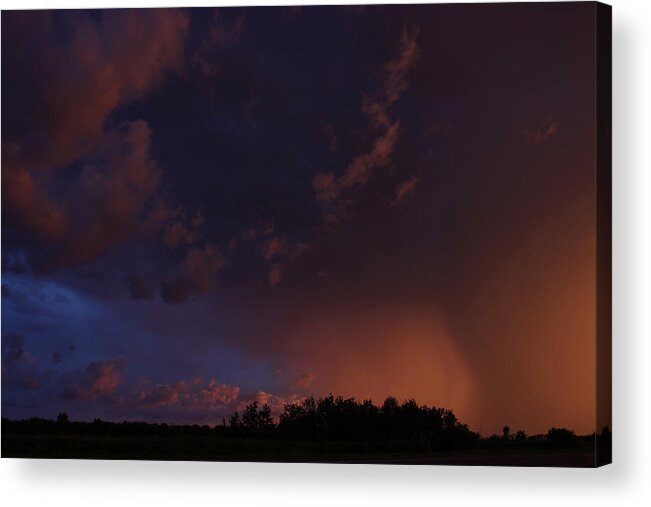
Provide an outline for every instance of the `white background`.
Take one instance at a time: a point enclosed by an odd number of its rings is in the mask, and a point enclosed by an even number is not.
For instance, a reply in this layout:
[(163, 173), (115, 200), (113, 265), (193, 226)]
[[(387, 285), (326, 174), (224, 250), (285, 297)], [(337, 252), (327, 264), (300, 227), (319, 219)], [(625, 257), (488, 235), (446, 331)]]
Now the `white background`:
[[(138, 504), (147, 506), (218, 504), (259, 505), (386, 505), (498, 505), (502, 506), (573, 505), (651, 505), (651, 420), (649, 406), (651, 383), (650, 271), (651, 251), (651, 112), (649, 95), (651, 91), (651, 9), (649, 0), (612, 0), (613, 8), (613, 288), (614, 464), (600, 469), (541, 469), (478, 467), (264, 464), (81, 461), (0, 459), (0, 499), (6, 505), (52, 506)], [(180, 6), (182, 2), (153, 0), (99, 0), (0, 0), (1, 9), (34, 8), (87, 7)], [(305, 4), (346, 3), (312, 0), (275, 2), (234, 0), (220, 5)], [(186, 5), (219, 5), (214, 1), (192, 1)]]

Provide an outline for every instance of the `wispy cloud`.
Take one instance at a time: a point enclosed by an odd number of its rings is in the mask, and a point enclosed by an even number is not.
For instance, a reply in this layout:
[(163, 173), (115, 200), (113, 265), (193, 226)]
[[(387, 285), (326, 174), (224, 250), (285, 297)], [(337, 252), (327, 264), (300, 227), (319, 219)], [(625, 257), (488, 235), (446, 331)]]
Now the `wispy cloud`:
[(403, 31), (398, 47), (398, 55), (384, 65), (382, 83), (374, 95), (363, 95), (362, 112), (369, 118), (369, 126), (376, 136), (369, 150), (354, 157), (338, 178), (333, 171), (319, 173), (313, 180), (313, 187), (317, 201), (323, 206), (323, 216), (328, 224), (335, 224), (345, 215), (347, 207), (352, 203), (354, 192), (368, 183), (376, 170), (389, 164), (396, 145), (400, 130), (400, 120), (391, 117), (390, 109), (409, 86), (407, 77), (410, 69), (415, 65), (419, 54), (417, 39), (419, 30), (416, 26)]
[(408, 179), (397, 185), (395, 190), (394, 195), (390, 202), (390, 207), (395, 207), (399, 205), (408, 199), (416, 190), (418, 184), (420, 180), (414, 175), (411, 175)]
[(540, 145), (550, 140), (556, 135), (558, 128), (558, 123), (553, 115), (548, 115), (546, 119), (537, 129), (529, 130), (525, 129), (523, 132), (525, 139), (530, 145)]

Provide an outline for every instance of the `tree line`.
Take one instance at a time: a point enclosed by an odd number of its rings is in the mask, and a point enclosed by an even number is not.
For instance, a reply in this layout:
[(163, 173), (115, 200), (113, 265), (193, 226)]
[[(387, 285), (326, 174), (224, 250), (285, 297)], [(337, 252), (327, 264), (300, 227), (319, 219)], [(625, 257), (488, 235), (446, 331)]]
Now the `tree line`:
[(353, 398), (329, 395), (321, 398), (308, 397), (299, 403), (285, 404), (277, 422), (273, 419), (270, 407), (253, 402), (217, 426), (161, 424), (140, 422), (111, 423), (97, 419), (92, 422), (70, 422), (66, 413), (61, 413), (56, 421), (35, 418), (19, 421), (2, 420), (3, 432), (31, 435), (48, 434), (59, 434), (100, 436), (219, 436), (237, 439), (266, 439), (323, 442), (358, 442), (372, 444), (387, 442), (400, 443), (404, 448), (426, 450), (457, 450), (479, 448), (510, 448), (526, 446), (571, 447), (580, 438), (586, 439), (591, 437), (577, 437), (574, 432), (565, 428), (551, 428), (546, 435), (528, 436), (522, 430), (511, 435), (509, 426), (504, 427), (502, 434), (483, 438), (458, 420), (452, 410), (417, 404), (413, 399), (400, 403), (393, 397), (389, 397), (378, 407), (369, 400), (357, 401)]
[(352, 398), (331, 395), (321, 398), (308, 397), (299, 403), (285, 405), (277, 423), (272, 419), (270, 408), (266, 405), (259, 407), (256, 401), (247, 406), (241, 415), (237, 411), (230, 419), (228, 427), (232, 435), (262, 438), (274, 437), (294, 440), (371, 442), (376, 441), (404, 441), (419, 442), (431, 449), (459, 449), (472, 447), (479, 439), (479, 435), (460, 422), (451, 410), (419, 405), (412, 399), (401, 404), (393, 397), (388, 397), (381, 406), (376, 406), (369, 400), (359, 402)]

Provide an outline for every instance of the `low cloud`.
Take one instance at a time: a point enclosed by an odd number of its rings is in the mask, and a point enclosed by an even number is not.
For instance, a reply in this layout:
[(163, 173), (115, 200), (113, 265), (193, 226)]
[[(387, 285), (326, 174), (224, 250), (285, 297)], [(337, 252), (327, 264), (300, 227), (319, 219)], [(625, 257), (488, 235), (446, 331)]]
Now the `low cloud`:
[(294, 394), (284, 395), (278, 395), (264, 391), (258, 391), (252, 394), (243, 396), (236, 406), (235, 409), (240, 412), (245, 409), (246, 406), (256, 401), (260, 407), (266, 405), (270, 407), (272, 416), (277, 418), (283, 411), (285, 404), (296, 404), (301, 402), (305, 397)]
[(175, 407), (184, 409), (188, 411), (207, 410), (212, 410), (218, 407), (231, 407), (238, 397), (240, 391), (240, 387), (223, 384), (219, 384), (214, 378), (207, 382), (201, 376), (189, 381), (182, 380), (169, 384), (157, 384), (153, 386), (146, 384), (136, 389), (134, 393), (129, 397), (126, 403), (133, 408), (146, 409), (152, 409), (162, 407)]

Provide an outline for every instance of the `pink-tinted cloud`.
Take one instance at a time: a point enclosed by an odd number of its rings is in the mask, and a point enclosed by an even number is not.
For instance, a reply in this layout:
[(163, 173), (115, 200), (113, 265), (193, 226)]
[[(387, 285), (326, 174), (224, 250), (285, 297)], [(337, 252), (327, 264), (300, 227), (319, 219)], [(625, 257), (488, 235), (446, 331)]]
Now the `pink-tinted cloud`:
[(294, 394), (284, 395), (278, 395), (263, 391), (257, 391), (256, 393), (249, 395), (244, 395), (235, 407), (236, 410), (241, 412), (248, 405), (253, 402), (257, 402), (259, 406), (267, 405), (270, 407), (272, 416), (277, 418), (282, 412), (286, 404), (293, 404), (300, 403), (305, 397)]
[(558, 123), (553, 115), (548, 115), (544, 123), (539, 128), (532, 130), (524, 130), (523, 133), (526, 141), (532, 145), (538, 145), (546, 142), (556, 135), (558, 127)]
[(79, 370), (63, 377), (64, 397), (74, 400), (91, 400), (106, 396), (113, 394), (118, 386), (123, 383), (122, 373), (125, 367), (125, 360), (119, 358), (106, 361), (96, 361), (92, 362), (83, 370)]
[(218, 407), (231, 407), (238, 397), (240, 391), (239, 387), (225, 384), (220, 384), (213, 378), (207, 383), (201, 376), (190, 381), (180, 380), (170, 384), (157, 384), (153, 386), (146, 384), (139, 387), (127, 400), (128, 405), (142, 409), (152, 409), (162, 407), (178, 407), (189, 411), (206, 410), (212, 410)]
[(390, 202), (390, 207), (395, 207), (407, 200), (415, 191), (419, 182), (419, 180), (415, 175), (411, 175), (408, 179), (401, 183), (396, 187), (394, 195)]

